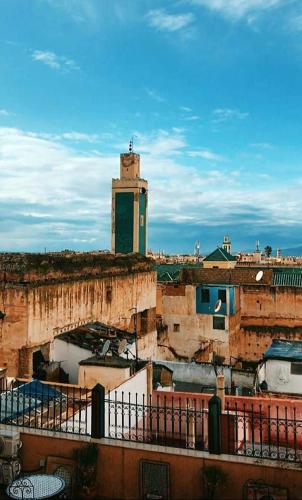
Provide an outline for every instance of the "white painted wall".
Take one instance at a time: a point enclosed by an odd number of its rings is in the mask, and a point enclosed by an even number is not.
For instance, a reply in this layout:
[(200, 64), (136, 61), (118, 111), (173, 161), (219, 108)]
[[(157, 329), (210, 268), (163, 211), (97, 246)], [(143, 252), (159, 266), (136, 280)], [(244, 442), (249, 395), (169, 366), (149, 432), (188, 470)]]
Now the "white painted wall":
[(262, 367), (260, 368), (258, 377), (260, 384), (264, 379), (268, 385), (268, 391), (283, 393), (296, 394), (301, 394), (302, 390), (302, 375), (297, 375), (291, 374), (291, 362), (284, 360), (276, 360), (272, 359), (266, 361)]
[[(148, 380), (147, 367), (144, 367), (127, 380), (115, 388), (107, 397), (114, 401), (124, 401), (124, 404), (110, 405), (110, 410), (106, 401), (105, 406), (105, 432), (106, 437), (116, 437), (121, 438), (123, 434), (129, 436), (129, 423), (132, 431), (135, 435), (137, 427), (138, 434), (143, 435), (143, 417), (145, 414), (145, 420), (147, 415), (148, 393)], [(115, 416), (115, 409), (118, 411)]]
[(88, 358), (92, 356), (92, 350), (84, 349), (71, 343), (66, 342), (59, 339), (55, 337), (53, 344), (51, 357), (51, 361), (57, 361), (61, 362), (61, 366), (65, 372), (69, 374), (69, 382), (72, 384), (78, 384), (79, 362)]

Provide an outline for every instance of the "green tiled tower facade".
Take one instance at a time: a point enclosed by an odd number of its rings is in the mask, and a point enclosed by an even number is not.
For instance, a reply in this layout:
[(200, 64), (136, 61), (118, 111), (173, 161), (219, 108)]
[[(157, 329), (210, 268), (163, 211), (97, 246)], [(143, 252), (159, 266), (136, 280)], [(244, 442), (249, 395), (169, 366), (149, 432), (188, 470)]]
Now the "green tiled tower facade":
[(148, 184), (146, 180), (140, 178), (140, 155), (132, 152), (120, 154), (120, 179), (112, 179), (112, 251), (115, 253), (137, 253), (146, 254), (147, 244), (147, 212), (148, 190)]

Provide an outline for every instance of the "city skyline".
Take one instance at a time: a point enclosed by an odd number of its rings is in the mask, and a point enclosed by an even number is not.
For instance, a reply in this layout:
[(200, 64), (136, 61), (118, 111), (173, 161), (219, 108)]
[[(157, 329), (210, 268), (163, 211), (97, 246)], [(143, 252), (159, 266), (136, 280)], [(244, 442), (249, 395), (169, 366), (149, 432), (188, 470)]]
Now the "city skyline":
[(154, 250), (163, 249), (167, 252), (192, 252), (195, 241), (200, 240), (202, 254), (221, 244), (225, 233), (231, 236), (234, 251), (252, 249), (259, 238), (261, 245), (284, 248), (302, 245), (301, 228), (301, 123), (299, 109), (302, 78), (302, 9), (297, 1), (275, 0), (196, 0), (169, 1), (35, 0), (22, 3), (16, 0), (3, 0), (1, 21), (1, 69), (0, 105), (1, 251), (32, 251), (57, 250), (66, 248), (84, 250), (110, 248), (111, 179), (119, 176), (119, 153), (127, 152), (130, 137), (134, 136), (134, 151), (141, 153), (141, 174), (150, 184), (148, 246)]

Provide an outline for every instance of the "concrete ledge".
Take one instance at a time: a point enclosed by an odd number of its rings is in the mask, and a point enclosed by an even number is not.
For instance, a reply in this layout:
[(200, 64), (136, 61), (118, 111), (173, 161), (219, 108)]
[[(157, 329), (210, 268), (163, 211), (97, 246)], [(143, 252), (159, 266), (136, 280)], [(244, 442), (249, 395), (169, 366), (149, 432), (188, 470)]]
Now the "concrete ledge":
[[(156, 453), (161, 454), (165, 454), (202, 459), (238, 464), (253, 465), (255, 466), (277, 468), (284, 470), (302, 470), (302, 463), (295, 463), (282, 461), (249, 457), (238, 455), (221, 454), (221, 455), (210, 454), (206, 451), (169, 447), (131, 441), (124, 441), (110, 438), (94, 439), (89, 436), (60, 432), (56, 432), (37, 429), (14, 427), (21, 434), (28, 434), (55, 439), (75, 441), (83, 443), (96, 443), (101, 446), (105, 446), (130, 449)], [(4, 426), (4, 425), (0, 427), (11, 430), (12, 426)]]

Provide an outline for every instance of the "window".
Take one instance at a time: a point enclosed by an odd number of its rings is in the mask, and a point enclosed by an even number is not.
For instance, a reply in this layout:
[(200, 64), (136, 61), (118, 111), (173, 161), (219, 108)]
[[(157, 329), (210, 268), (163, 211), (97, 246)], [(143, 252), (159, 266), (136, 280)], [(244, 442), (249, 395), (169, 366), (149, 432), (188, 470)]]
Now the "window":
[(224, 305), (226, 302), (226, 290), (222, 289), (219, 289), (218, 292), (218, 300), (219, 298)]
[(294, 362), (292, 362), (291, 365), (291, 374), (298, 375), (302, 375), (302, 363)]
[(140, 215), (140, 226), (144, 226), (144, 215)]
[(173, 327), (173, 331), (175, 332), (179, 332), (180, 330), (180, 324), (174, 324)]
[(209, 303), (210, 301), (210, 290), (208, 289), (202, 289), (201, 292), (201, 301), (204, 303)]
[(213, 316), (213, 329), (220, 330), (225, 330), (225, 318), (222, 316)]

